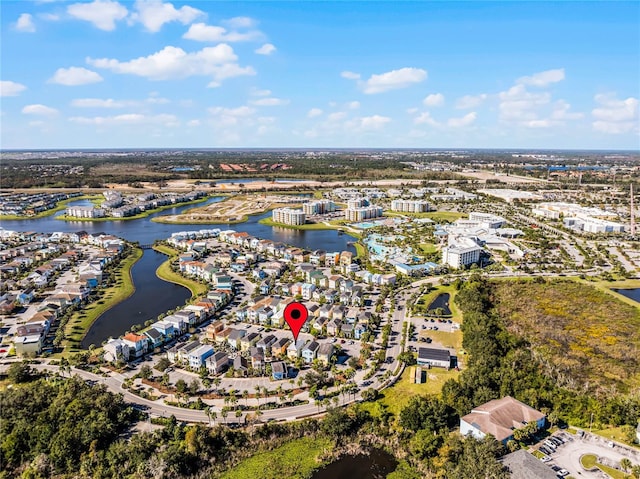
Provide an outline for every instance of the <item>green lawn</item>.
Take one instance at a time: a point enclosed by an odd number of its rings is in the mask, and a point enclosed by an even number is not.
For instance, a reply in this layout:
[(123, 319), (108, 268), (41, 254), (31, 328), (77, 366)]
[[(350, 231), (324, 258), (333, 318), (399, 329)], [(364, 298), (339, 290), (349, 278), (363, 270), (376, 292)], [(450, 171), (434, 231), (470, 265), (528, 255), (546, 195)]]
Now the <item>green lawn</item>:
[(449, 379), (457, 379), (460, 373), (454, 370), (447, 370), (439, 368), (423, 369), (426, 373), (427, 377), (426, 383), (416, 384), (411, 381), (410, 374), (414, 367), (406, 367), (400, 378), (392, 387), (385, 389), (381, 392), (381, 396), (380, 403), (386, 407), (388, 411), (397, 415), (400, 411), (409, 401), (414, 395), (439, 394), (444, 383)]
[(316, 439), (308, 438), (303, 438), (290, 441), (283, 445), (272, 450), (258, 453), (243, 461), (231, 470), (222, 475), (221, 479), (308, 479), (314, 471), (323, 465), (320, 457), (327, 456), (334, 446), (332, 440), (321, 438)]
[(437, 252), (438, 250), (435, 244), (431, 243), (420, 243), (419, 246), (420, 250), (422, 254), (431, 254)]
[(429, 305), (441, 294), (447, 293), (450, 295), (449, 302), (449, 307), (452, 313), (451, 319), (456, 322), (462, 323), (462, 313), (458, 308), (454, 301), (457, 291), (454, 286), (450, 285), (445, 286), (441, 285), (442, 286), (437, 286), (427, 293), (419, 298), (416, 304), (418, 308), (415, 308), (416, 315), (425, 314)]
[(580, 459), (581, 464), (587, 469), (592, 469), (590, 468), (596, 467), (607, 474), (614, 479), (624, 479), (630, 476), (622, 471), (616, 469), (608, 466), (606, 466), (597, 462), (597, 456), (593, 454), (584, 454)]
[(584, 454), (580, 459), (581, 465), (587, 469), (591, 469), (592, 468), (596, 465), (597, 461), (597, 457), (593, 454)]
[(79, 343), (83, 338), (90, 327), (97, 318), (109, 309), (123, 301), (133, 294), (135, 290), (131, 276), (131, 269), (136, 262), (142, 257), (143, 251), (138, 248), (134, 248), (131, 254), (125, 259), (121, 263), (116, 274), (116, 283), (104, 291), (103, 294), (99, 300), (76, 312), (69, 320), (65, 328), (65, 335), (66, 339), (65, 352), (70, 348), (69, 342)]
[(185, 277), (178, 273), (172, 270), (171, 265), (172, 260), (178, 253), (178, 251), (165, 245), (155, 245), (153, 249), (170, 257), (157, 268), (156, 274), (160, 279), (177, 284), (179, 284), (187, 288), (191, 291), (192, 297), (195, 296), (195, 297), (205, 295), (209, 289), (207, 285)]

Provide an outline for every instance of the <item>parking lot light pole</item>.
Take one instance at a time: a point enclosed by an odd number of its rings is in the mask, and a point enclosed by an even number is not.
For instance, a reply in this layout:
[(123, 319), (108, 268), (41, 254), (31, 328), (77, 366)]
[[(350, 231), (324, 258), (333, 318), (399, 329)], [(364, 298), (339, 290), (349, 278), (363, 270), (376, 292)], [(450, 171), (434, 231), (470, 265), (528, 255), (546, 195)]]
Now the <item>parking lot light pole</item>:
[(593, 411), (591, 414), (590, 423), (590, 434), (592, 430), (592, 429), (593, 413), (594, 415)]

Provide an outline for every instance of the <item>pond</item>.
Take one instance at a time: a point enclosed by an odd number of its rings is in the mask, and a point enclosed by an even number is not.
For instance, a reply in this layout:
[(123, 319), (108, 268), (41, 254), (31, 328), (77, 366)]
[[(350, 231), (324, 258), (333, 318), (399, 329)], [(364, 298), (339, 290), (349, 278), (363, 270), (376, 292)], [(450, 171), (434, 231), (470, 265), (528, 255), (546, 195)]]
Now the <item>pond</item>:
[(378, 449), (373, 449), (369, 455), (360, 454), (353, 456), (345, 456), (314, 473), (310, 479), (383, 479), (396, 469), (398, 463), (393, 456), (382, 450)]
[(444, 311), (443, 315), (450, 316), (452, 313), (449, 307), (450, 293), (442, 293), (435, 298), (431, 303), (428, 308), (429, 312), (432, 314), (437, 309), (441, 307)]
[(639, 303), (640, 303), (640, 288), (635, 288), (637, 289), (614, 289), (612, 290), (627, 297)]

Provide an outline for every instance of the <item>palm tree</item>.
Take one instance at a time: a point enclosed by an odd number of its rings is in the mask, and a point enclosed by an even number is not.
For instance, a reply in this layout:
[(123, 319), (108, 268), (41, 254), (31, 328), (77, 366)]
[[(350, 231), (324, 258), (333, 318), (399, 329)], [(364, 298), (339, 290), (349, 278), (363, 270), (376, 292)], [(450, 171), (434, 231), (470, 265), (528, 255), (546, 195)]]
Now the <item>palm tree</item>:
[(625, 473), (630, 469), (631, 469), (632, 465), (631, 461), (627, 458), (623, 458), (620, 462), (620, 467), (622, 468)]
[(248, 406), (247, 402), (249, 394), (247, 390), (243, 390), (242, 394), (242, 398), (245, 400), (245, 407), (249, 407)]
[(227, 407), (223, 407), (221, 411), (221, 415), (224, 419), (226, 425), (226, 419), (228, 415), (228, 409)]

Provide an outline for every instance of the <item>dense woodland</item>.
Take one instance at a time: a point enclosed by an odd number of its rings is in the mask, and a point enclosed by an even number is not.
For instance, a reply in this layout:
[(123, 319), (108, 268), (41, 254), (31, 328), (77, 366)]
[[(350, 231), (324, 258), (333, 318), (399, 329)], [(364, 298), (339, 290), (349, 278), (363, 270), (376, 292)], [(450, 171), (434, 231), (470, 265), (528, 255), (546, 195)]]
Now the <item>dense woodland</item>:
[[(517, 336), (512, 328), (513, 316), (498, 299), (505, 301), (501, 284), (474, 276), (466, 282), (457, 281), (456, 302), (464, 313), (463, 345), (468, 354), (465, 369), (457, 380), (446, 381), (440, 396), (415, 396), (395, 416), (377, 402), (332, 410), (323, 418), (290, 423), (272, 423), (240, 429), (185, 425), (167, 419), (163, 428), (152, 433), (126, 434), (139, 414), (101, 386), (89, 386), (79, 379), (35, 378), (27, 365), (17, 364), (11, 367), (8, 379), (15, 385), (0, 392), (0, 458), (3, 468), (0, 478), (18, 477), (29, 478), (190, 478), (241, 477), (233, 474), (235, 466), (260, 452), (269, 451), (301, 438), (332, 445), (330, 454), (317, 455), (318, 466), (356, 448), (383, 447), (401, 462), (389, 479), (509, 478), (497, 458), (509, 450), (517, 449), (529, 439), (524, 433), (505, 448), (491, 438), (481, 441), (462, 437), (456, 432), (460, 416), (467, 414), (473, 407), (495, 398), (510, 395), (546, 413), (551, 423), (588, 426), (593, 413), (594, 424), (634, 426), (640, 413), (640, 398), (637, 391), (589, 389), (580, 381), (575, 386), (560, 384), (525, 337)], [(277, 455), (255, 479), (272, 477), (268, 471), (276, 470), (286, 477), (304, 479), (309, 474)]]

